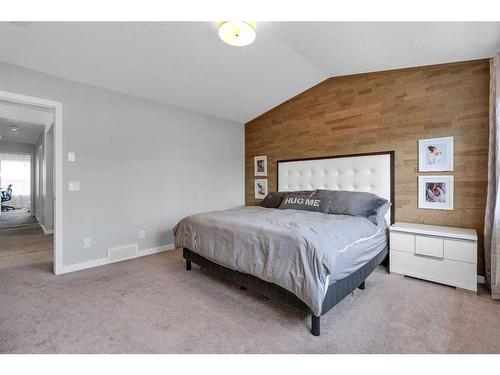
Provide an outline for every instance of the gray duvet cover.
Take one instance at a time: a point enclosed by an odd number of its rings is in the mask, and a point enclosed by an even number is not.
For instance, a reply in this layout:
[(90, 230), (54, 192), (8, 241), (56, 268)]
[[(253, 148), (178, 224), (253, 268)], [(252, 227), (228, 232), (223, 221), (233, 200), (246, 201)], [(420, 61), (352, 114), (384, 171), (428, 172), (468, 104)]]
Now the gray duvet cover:
[(380, 228), (365, 218), (296, 210), (284, 210), (259, 207), (243, 207), (222, 211), (216, 211), (188, 216), (179, 222), (174, 229), (175, 246), (187, 248), (216, 263), (241, 272), (250, 274), (268, 282), (274, 283), (293, 293), (309, 306), (314, 315), (319, 316), (326, 291), (336, 270), (336, 258), (340, 259), (343, 253), (357, 247), (363, 242), (379, 238), (382, 231), (385, 239), (386, 227)]

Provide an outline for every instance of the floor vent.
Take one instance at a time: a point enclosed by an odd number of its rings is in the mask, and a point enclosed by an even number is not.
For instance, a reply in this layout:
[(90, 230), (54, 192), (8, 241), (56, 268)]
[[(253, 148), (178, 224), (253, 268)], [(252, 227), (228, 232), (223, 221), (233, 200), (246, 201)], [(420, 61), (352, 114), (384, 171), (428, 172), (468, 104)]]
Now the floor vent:
[(133, 258), (137, 256), (138, 246), (137, 244), (131, 244), (133, 245), (129, 245), (118, 247), (112, 248), (107, 250), (108, 260), (109, 262), (113, 262), (128, 259)]

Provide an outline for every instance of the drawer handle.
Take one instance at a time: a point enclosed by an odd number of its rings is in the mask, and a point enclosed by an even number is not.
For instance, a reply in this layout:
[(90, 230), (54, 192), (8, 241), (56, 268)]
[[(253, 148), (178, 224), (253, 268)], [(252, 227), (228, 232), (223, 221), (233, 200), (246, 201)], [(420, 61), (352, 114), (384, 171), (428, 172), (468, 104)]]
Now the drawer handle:
[(435, 260), (442, 260), (440, 261), (444, 260), (444, 257), (438, 257), (424, 254), (416, 253), (415, 251), (414, 255), (417, 256), (425, 258), (427, 258)]

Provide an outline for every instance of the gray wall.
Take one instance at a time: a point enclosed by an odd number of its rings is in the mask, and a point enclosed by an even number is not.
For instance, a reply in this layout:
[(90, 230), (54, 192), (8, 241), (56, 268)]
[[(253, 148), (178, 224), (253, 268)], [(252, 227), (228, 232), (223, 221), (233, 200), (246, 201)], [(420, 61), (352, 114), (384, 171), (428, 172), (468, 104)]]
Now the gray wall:
[(52, 230), (54, 223), (54, 190), (53, 186), (54, 172), (54, 161), (53, 156), (54, 152), (53, 135), (53, 127), (52, 125), (45, 134), (44, 165), (44, 180), (43, 199), (44, 205), (43, 220), (43, 224), (46, 230)]
[(42, 190), (41, 186), (43, 182), (43, 174), (44, 154), (44, 149), (45, 145), (44, 140), (44, 131), (38, 139), (34, 147), (35, 152), (34, 159), (34, 173), (35, 177), (34, 182), (34, 189), (32, 195), (34, 198), (34, 215), (38, 218), (39, 224), (43, 224), (43, 201)]
[(34, 154), (34, 145), (32, 144), (27, 144), (10, 142), (2, 141), (0, 139), (0, 152), (13, 153), (30, 154)]
[[(106, 248), (134, 243), (138, 243), (141, 250), (173, 243), (172, 229), (179, 219), (189, 214), (210, 210), (230, 208), (244, 203), (244, 128), (241, 124), (106, 90), (58, 78), (0, 62), (0, 90), (63, 102), (63, 176), (64, 190), (63, 199), (64, 221), (63, 264), (67, 265), (106, 257)], [(67, 192), (67, 183), (70, 179), (81, 181), (81, 192)], [(76, 151), (76, 162), (70, 164), (67, 160), (67, 151)], [(92, 248), (83, 249), (83, 237), (92, 237)], [(147, 231), (145, 240), (138, 240), (139, 229)]]
[(34, 208), (35, 214), (38, 219), (40, 224), (47, 230), (52, 230), (54, 222), (53, 213), (53, 208), (54, 204), (53, 199), (53, 143), (53, 129), (52, 125), (48, 131), (44, 130), (37, 141), (34, 147), (35, 153), (35, 187), (34, 191), (35, 203)]

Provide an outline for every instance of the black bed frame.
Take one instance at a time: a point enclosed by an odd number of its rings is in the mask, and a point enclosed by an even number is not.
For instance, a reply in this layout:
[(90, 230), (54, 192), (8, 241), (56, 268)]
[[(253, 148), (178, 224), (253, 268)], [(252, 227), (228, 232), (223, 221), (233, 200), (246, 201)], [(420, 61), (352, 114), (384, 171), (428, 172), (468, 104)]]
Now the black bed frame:
[[(252, 275), (233, 270), (213, 262), (189, 249), (183, 248), (183, 256), (186, 260), (186, 270), (191, 270), (192, 262), (204, 269), (215, 273), (227, 280), (240, 285), (242, 289), (249, 289), (278, 302), (285, 303), (307, 312), (311, 313), (311, 333), (315, 336), (320, 336), (320, 316), (315, 316), (307, 305), (295, 295), (287, 290), (273, 283), (264, 281)], [(389, 264), (388, 255), (389, 257), (388, 244), (383, 250), (362, 267), (346, 277), (331, 284), (328, 289), (323, 302), (321, 315), (325, 314), (334, 306), (344, 298), (358, 288), (364, 290), (366, 278), (370, 275), (377, 266), (381, 264), (388, 268)], [(362, 156), (379, 155), (388, 154), (390, 157), (391, 179), (391, 225), (394, 221), (394, 151), (333, 156), (278, 161), (277, 164), (284, 162)]]

